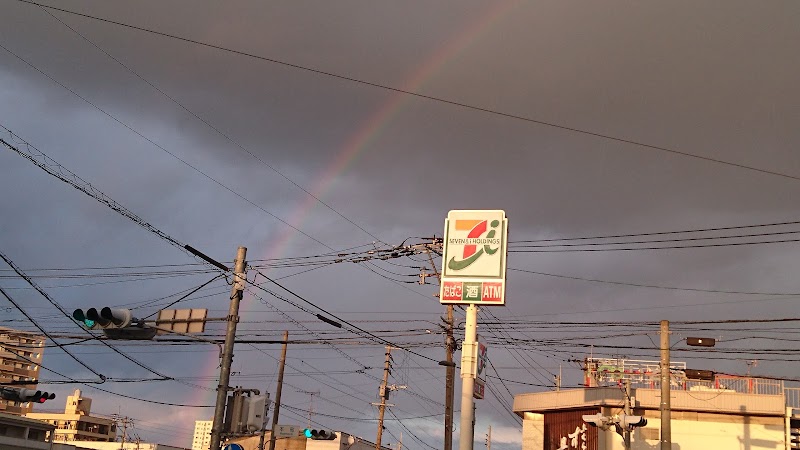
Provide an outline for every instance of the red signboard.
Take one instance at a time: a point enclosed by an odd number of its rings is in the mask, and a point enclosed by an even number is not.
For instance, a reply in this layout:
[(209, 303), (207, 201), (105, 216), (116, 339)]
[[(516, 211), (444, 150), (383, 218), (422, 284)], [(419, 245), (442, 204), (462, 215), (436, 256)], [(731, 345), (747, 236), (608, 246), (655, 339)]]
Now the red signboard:
[(479, 282), (443, 281), (441, 301), (461, 301), (478, 302), (482, 303), (487, 302), (497, 302), (499, 303), (503, 301), (503, 282)]

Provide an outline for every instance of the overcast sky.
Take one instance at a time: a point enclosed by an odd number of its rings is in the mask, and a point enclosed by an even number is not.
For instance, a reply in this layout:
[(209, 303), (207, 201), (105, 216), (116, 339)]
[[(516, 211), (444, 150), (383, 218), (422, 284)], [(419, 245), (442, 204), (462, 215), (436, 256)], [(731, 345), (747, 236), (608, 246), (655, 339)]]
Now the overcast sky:
[[(630, 322), (796, 318), (798, 296), (800, 283), (797, 278), (799, 224), (629, 238), (673, 242), (608, 246), (527, 248), (562, 252), (524, 252), (519, 241), (663, 232), (800, 221), (800, 88), (800, 5), (796, 2), (565, 2), (551, 1), (329, 2), (47, 1), (72, 13), (14, 0), (0, 1), (0, 124), (166, 234), (229, 264), (240, 245), (248, 248), (248, 260), (316, 256), (344, 249), (359, 252), (442, 235), (444, 217), (450, 209), (504, 209), (510, 221), (507, 305), (482, 311), (493, 369), (492, 392), (477, 405), (476, 446), (492, 424), (493, 445), (502, 450), (521, 447), (521, 426), (507, 410), (515, 394), (548, 389), (562, 366), (565, 386), (578, 386), (583, 374), (574, 362), (592, 353), (658, 360), (656, 326)], [(206, 269), (197, 260), (2, 146), (0, 157), (0, 251), (26, 272), (63, 308), (134, 305), (139, 316), (151, 315), (177, 297), (145, 303), (200, 286), (215, 273), (175, 274), (180, 270)], [(398, 344), (419, 343), (411, 349), (431, 360), (396, 349), (392, 382), (409, 388), (394, 395), (383, 443), (411, 448), (441, 448), (444, 370), (434, 362), (444, 358), (436, 284), (416, 285), (420, 266), (432, 270), (424, 255), (381, 262), (299, 267), (296, 259), (267, 273), (310, 302)], [(290, 345), (281, 423), (306, 425), (311, 408), (313, 424), (375, 440), (377, 395), (384, 347), (318, 322), (315, 309), (271, 284), (263, 286), (313, 313), (260, 290), (246, 293), (239, 335), (277, 340), (285, 329), (301, 340), (353, 338), (351, 342)], [(141, 399), (188, 405), (213, 405), (217, 351), (215, 346), (114, 343), (123, 353), (181, 382), (105, 383), (101, 388)], [(93, 398), (93, 413), (133, 416), (136, 431), (144, 440), (189, 447), (195, 420), (210, 419), (213, 409), (157, 405), (67, 383), (46, 385), (59, 395), (44, 408), (58, 409), (76, 387)], [(753, 338), (755, 324), (725, 330), (713, 324), (706, 333), (722, 341), (717, 359), (679, 351), (673, 358), (697, 368), (785, 377), (797, 374), (796, 343)], [(278, 345), (236, 346), (233, 384), (274, 392)], [(3, 265), (0, 283), (50, 333), (80, 335), (81, 330)], [(152, 374), (98, 344), (67, 347), (101, 374), (118, 378), (154, 378)], [(229, 286), (217, 279), (181, 305), (208, 308), (214, 317), (226, 315)], [(57, 348), (46, 349), (44, 365), (76, 380), (94, 382), (98, 378)], [(503, 345), (500, 340), (565, 338), (571, 334), (579, 345)], [(34, 329), (4, 298), (0, 303), (3, 325)], [(780, 243), (653, 250), (585, 251), (591, 249), (693, 246), (764, 241)], [(554, 330), (529, 322), (580, 322), (594, 327)], [(791, 350), (781, 356), (736, 351), (769, 347)], [(39, 269), (66, 269), (77, 278), (57, 278)], [(748, 233), (748, 238), (673, 241)], [(622, 328), (598, 326), (599, 321), (630, 323)], [(43, 369), (42, 381), (66, 380)], [(171, 278), (130, 275), (153, 270)], [(207, 334), (221, 336), (221, 325), (214, 324)], [(589, 348), (612, 343), (621, 349)]]

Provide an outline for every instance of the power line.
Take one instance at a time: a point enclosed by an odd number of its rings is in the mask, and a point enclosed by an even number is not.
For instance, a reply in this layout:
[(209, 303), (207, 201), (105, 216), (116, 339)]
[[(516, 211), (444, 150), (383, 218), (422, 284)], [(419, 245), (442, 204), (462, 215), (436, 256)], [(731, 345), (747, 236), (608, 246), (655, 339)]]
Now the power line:
[(299, 189), (336, 214), (362, 231), (378, 241), (382, 242), (378, 237), (347, 217), (293, 180), (273, 166), (252, 152), (230, 136), (191, 110), (172, 96), (168, 94), (127, 65), (114, 56), (81, 33), (54, 15), (44, 7), (42, 5), (42, 10), (114, 61), (185, 111), (207, 126), (241, 150), (245, 152), (263, 165), (267, 167)]
[(722, 290), (666, 286), (627, 282), (612, 281), (556, 274), (509, 267), (508, 270), (544, 276), (566, 279), (608, 284), (635, 287), (682, 291), (729, 294), (750, 295), (789, 296), (800, 296), (800, 293), (775, 293), (748, 291)]
[(758, 233), (738, 235), (721, 236), (699, 237), (637, 241), (607, 242), (576, 243), (554, 244), (536, 244), (516, 245), (513, 249), (526, 248), (543, 248), (566, 247), (604, 246), (613, 245), (647, 244), (656, 243), (666, 243), (694, 241), (713, 240), (719, 240), (754, 237), (794, 234), (800, 233), (800, 231), (780, 231), (778, 232)]
[(97, 110), (160, 150), (166, 153), (196, 172), (239, 198), (249, 204), (310, 239), (327, 248), (333, 251), (333, 248), (315, 238), (287, 222), (275, 214), (249, 199), (190, 163), (151, 139), (110, 113), (101, 108), (61, 82), (6, 47), (0, 43), (1, 48), (52, 81)]
[[(101, 374), (78, 358), (56, 340), (51, 337), (47, 331), (46, 331), (29, 315), (21, 307), (7, 292), (0, 287), (0, 293), (35, 326), (41, 332), (65, 353), (82, 366), (100, 378), (101, 382), (105, 380), (105, 376)], [(59, 373), (53, 372), (59, 375), (65, 376)]]
[(87, 14), (43, 4), (28, 0), (17, 0), (17, 1), (86, 18), (103, 22), (189, 43), (292, 68), (312, 73), (415, 97), (462, 108), (548, 127), (635, 146), (643, 148), (733, 167), (800, 181), (800, 176), (793, 175), (732, 162), (690, 153), (662, 146), (654, 145), (627, 138), (622, 138), (603, 133), (590, 131), (515, 114), (509, 113), (434, 96), (419, 93), (357, 78), (262, 56), (251, 53), (180, 36)]
[(524, 243), (547, 242), (563, 241), (584, 240), (592, 240), (618, 238), (662, 235), (695, 233), (704, 232), (719, 231), (754, 228), (769, 227), (800, 224), (800, 221), (788, 221), (786, 222), (778, 222), (762, 224), (757, 224), (734, 226), (693, 229), (673, 231), (639, 233), (611, 235), (605, 235), (585, 237), (578, 237), (556, 238), (528, 240), (510, 241), (509, 244), (514, 243)]
[(571, 249), (541, 250), (523, 250), (509, 249), (508, 253), (555, 253), (578, 252), (596, 252), (619, 251), (659, 250), (676, 249), (699, 248), (729, 247), (734, 246), (768, 244), (785, 243), (800, 242), (800, 239), (786, 239), (784, 240), (760, 241), (719, 244), (707, 244), (697, 245), (675, 246), (645, 247), (626, 247), (602, 249)]
[[(16, 273), (68, 319), (72, 320), (71, 315), (57, 302), (53, 299), (22, 271), (4, 254), (0, 251), (0, 258), (13, 269)], [(139, 361), (131, 357), (103, 340), (101, 340), (84, 328), (79, 326), (79, 328), (100, 342), (105, 346), (114, 352), (143, 369), (144, 369), (167, 380), (173, 380), (173, 378), (163, 374), (151, 368)], [(47, 335), (45, 331), (36, 324), (37, 328)], [(94, 373), (103, 379), (103, 376), (91, 369)], [(11, 300), (5, 292), (2, 294)], [(183, 384), (187, 383), (176, 380), (175, 381)], [(20, 311), (27, 316), (25, 312), (20, 309)], [(66, 353), (71, 354), (62, 348)], [(196, 384), (191, 386), (199, 387)]]

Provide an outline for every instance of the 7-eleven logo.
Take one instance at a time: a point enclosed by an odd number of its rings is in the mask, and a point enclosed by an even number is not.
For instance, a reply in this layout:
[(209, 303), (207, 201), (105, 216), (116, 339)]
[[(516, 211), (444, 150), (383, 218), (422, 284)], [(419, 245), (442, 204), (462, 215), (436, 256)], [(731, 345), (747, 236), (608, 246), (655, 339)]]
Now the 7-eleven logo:
[(471, 220), (459, 219), (455, 221), (454, 227), (455, 231), (467, 231), (466, 238), (449, 238), (450, 244), (463, 244), (463, 250), (460, 261), (454, 255), (447, 263), (450, 270), (458, 271), (467, 268), (485, 254), (494, 255), (499, 249), (500, 239), (496, 237), (497, 229), (500, 224), (500, 220)]

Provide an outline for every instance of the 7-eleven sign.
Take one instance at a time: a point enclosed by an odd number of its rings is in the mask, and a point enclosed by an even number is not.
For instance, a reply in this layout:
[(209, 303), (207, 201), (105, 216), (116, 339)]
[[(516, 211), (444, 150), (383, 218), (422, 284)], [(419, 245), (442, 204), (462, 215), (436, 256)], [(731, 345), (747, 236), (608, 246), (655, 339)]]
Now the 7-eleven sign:
[(504, 304), (507, 245), (507, 219), (503, 210), (454, 210), (449, 212), (445, 222), (444, 247), (440, 301), (446, 303)]

